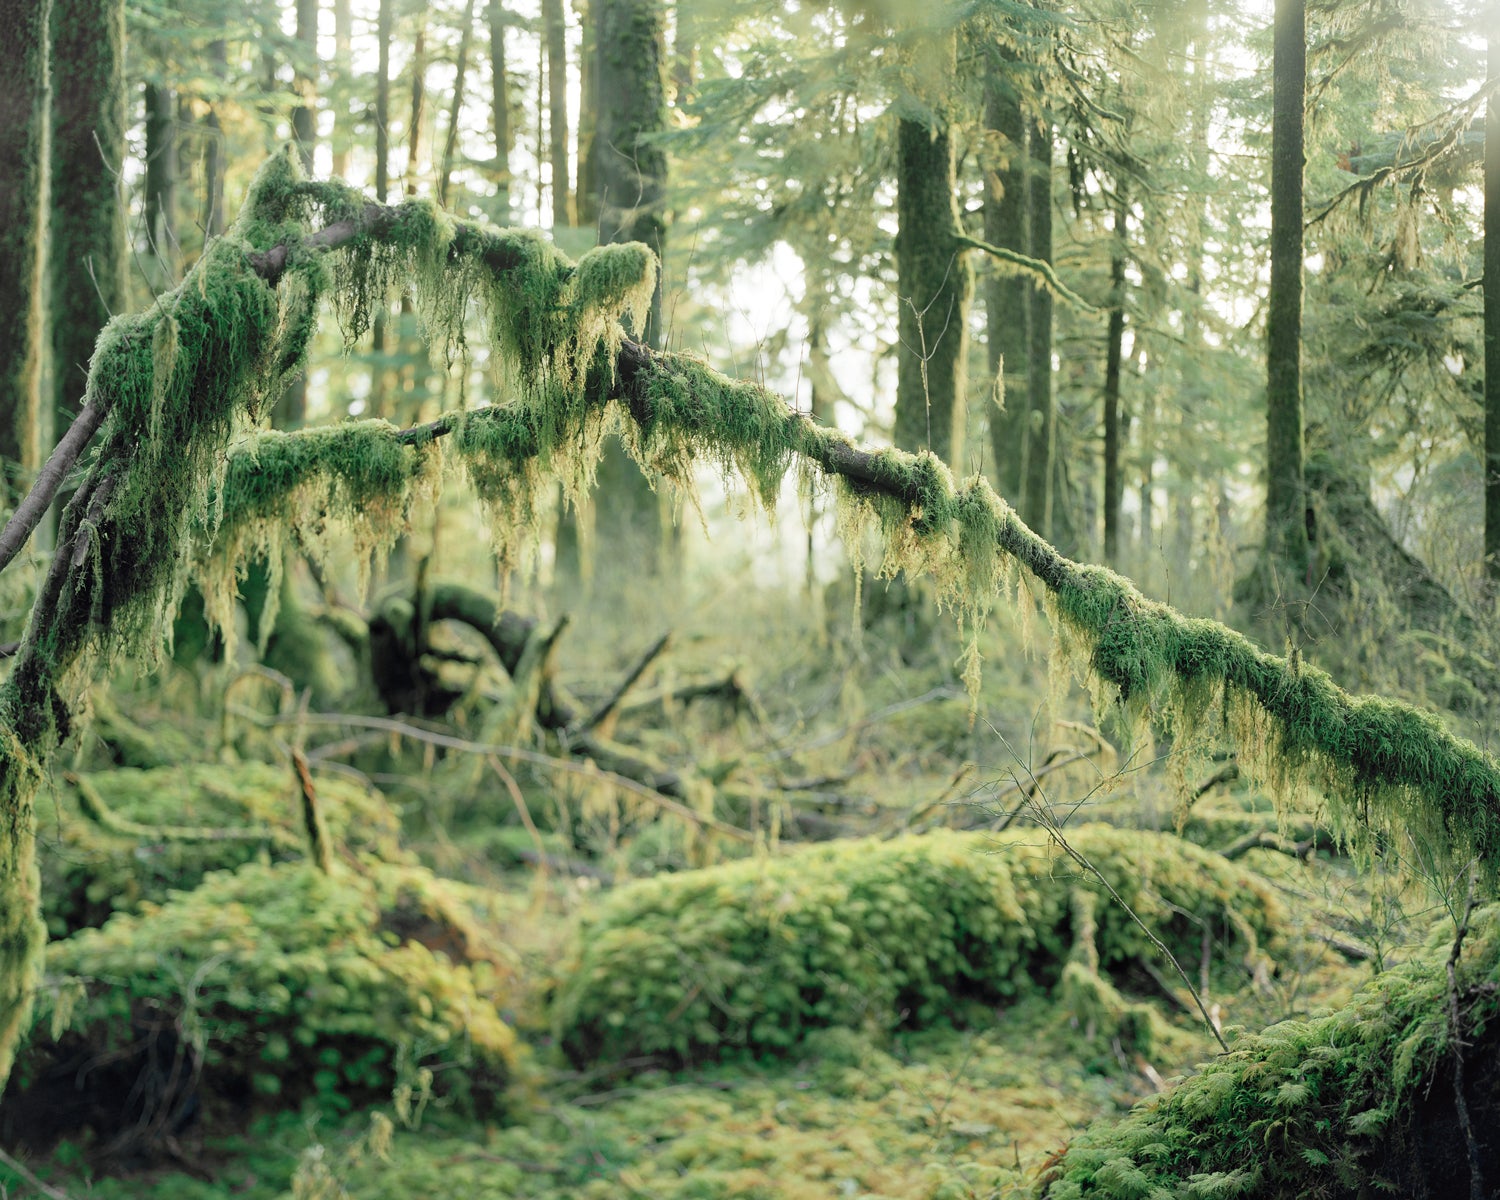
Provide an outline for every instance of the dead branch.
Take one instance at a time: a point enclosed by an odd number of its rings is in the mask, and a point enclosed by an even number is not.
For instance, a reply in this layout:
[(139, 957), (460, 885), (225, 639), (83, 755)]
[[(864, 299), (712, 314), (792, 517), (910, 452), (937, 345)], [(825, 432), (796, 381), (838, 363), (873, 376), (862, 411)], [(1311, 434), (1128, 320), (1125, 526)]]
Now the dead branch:
[(670, 639), (670, 631), (663, 634), (642, 656), (633, 668), (629, 671), (606, 701), (578, 726), (577, 732), (585, 734), (596, 731), (603, 737), (611, 737), (619, 714), (620, 706), (628, 693), (655, 660), (666, 648)]

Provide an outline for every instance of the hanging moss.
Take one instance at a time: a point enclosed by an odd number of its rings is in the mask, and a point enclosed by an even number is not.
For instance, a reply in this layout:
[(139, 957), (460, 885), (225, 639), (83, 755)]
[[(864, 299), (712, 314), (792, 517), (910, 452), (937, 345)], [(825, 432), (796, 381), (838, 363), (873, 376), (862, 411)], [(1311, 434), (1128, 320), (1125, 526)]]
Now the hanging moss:
[(367, 581), (372, 561), (379, 559), (408, 527), (412, 508), (435, 495), (441, 458), (431, 444), (415, 445), (386, 421), (370, 420), (289, 432), (263, 431), (234, 446), (227, 458), (223, 478), (205, 512), (201, 536), (208, 549), (194, 569), (209, 619), (221, 631), (232, 654), (237, 586), (253, 560), (268, 562), (271, 575), (260, 622), (263, 638), (269, 635), (275, 619), (278, 584), (286, 549), (292, 544), (322, 565), (335, 553), (351, 554), (360, 566), (360, 588)]

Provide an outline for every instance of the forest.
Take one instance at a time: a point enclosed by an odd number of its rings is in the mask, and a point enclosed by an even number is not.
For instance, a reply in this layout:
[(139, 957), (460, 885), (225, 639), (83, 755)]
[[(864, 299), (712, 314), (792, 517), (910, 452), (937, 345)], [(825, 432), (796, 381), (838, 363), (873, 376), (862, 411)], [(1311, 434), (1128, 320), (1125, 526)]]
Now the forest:
[(1465, 0), (0, 0), (0, 1198), (614, 1200), (1500, 1197), (1500, 73), (1500, 4)]

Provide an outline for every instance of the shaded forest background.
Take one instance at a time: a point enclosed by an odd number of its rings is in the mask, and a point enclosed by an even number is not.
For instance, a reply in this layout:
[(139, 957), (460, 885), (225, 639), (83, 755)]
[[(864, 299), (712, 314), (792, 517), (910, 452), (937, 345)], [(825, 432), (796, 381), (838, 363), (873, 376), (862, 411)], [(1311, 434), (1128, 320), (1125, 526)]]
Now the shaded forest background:
[[(0, 446), (10, 524), (0, 538), (6, 840), (0, 925), (0, 1182), (14, 1194), (343, 1195), (960, 1196), (1493, 1194), (1500, 1176), (1494, 1036), (1495, 622), (1500, 533), (1500, 254), (1500, 120), (1490, 121), (1489, 8), (1424, 0), (784, 5), (702, 0), (194, 3), (0, 0)], [(1165, 1100), (1115, 1119), (1215, 1053)]]

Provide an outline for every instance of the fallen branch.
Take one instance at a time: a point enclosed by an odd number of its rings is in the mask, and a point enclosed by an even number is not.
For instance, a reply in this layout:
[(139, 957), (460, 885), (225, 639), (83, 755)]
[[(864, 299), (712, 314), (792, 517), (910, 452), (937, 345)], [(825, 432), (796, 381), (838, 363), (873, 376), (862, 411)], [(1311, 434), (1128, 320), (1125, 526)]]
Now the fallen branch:
[(670, 631), (663, 634), (642, 656), (636, 664), (627, 674), (607, 700), (577, 727), (579, 733), (599, 732), (601, 736), (607, 737), (611, 736), (621, 703), (629, 692), (659, 655), (664, 651), (670, 640)]

